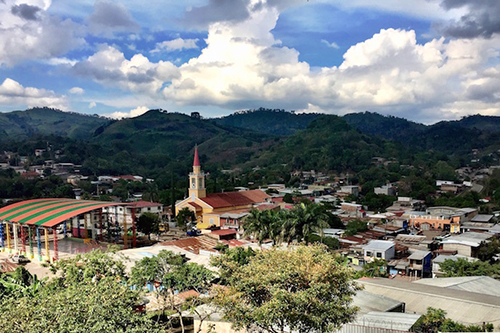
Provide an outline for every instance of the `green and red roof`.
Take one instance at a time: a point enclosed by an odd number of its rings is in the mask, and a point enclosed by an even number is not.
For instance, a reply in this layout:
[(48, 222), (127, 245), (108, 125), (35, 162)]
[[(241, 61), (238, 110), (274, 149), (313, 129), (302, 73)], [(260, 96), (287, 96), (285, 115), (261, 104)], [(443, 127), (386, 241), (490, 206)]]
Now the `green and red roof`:
[(9, 205), (0, 209), (0, 220), (4, 220), (23, 224), (47, 227), (52, 227), (78, 215), (109, 206), (121, 206), (127, 204), (119, 203), (82, 200), (54, 198), (48, 198), (46, 199), (38, 199), (23, 201)]

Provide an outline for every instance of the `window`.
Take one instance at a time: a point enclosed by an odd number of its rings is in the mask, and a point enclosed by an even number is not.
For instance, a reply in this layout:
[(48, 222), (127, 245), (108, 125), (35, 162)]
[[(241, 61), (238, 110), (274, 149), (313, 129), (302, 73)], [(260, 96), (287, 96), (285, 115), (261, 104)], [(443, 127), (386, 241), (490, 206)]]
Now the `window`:
[(377, 252), (376, 255), (377, 258), (382, 258), (382, 253), (381, 252)]
[(214, 220), (215, 219), (211, 218), (210, 217), (209, 222), (212, 226), (214, 224)]
[(372, 252), (370, 251), (366, 251), (366, 256), (371, 257), (372, 256)]

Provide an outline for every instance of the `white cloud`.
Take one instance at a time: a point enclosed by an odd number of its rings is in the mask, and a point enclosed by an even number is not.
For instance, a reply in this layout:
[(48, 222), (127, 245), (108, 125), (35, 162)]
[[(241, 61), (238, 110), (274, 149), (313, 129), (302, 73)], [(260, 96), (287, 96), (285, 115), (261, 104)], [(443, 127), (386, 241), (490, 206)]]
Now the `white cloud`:
[(171, 63), (162, 61), (154, 63), (142, 54), (137, 54), (129, 60), (113, 46), (103, 46), (97, 53), (72, 67), (76, 74), (89, 77), (104, 85), (115, 85), (134, 92), (146, 93), (153, 99), (162, 97), (166, 101), (171, 101), (182, 107), (188, 105), (220, 107), (230, 109), (252, 108), (261, 106), (285, 108), (305, 111), (320, 110), (333, 113), (342, 113), (368, 110), (399, 115), (418, 120), (441, 118), (456, 118), (466, 114), (479, 112), (500, 114), (498, 95), (495, 88), (499, 83), (492, 64), (499, 54), (500, 37), (494, 35), (490, 40), (480, 39), (456, 40), (434, 39), (424, 44), (418, 44), (414, 30), (385, 29), (370, 38), (351, 47), (345, 53), (343, 63), (339, 66), (311, 70), (309, 64), (299, 60), (299, 51), (283, 46), (271, 33), (280, 15), (276, 6), (253, 6), (246, 19), (211, 23), (206, 40), (207, 47), (201, 50), (201, 54), (178, 67)]
[(198, 39), (187, 39), (177, 38), (177, 39), (166, 41), (164, 41), (160, 43), (156, 43), (156, 45), (155, 49), (150, 52), (152, 53), (156, 53), (161, 52), (164, 50), (168, 52), (175, 51), (177, 51), (185, 49), (197, 49), (199, 48), (196, 43), (198, 42)]
[(123, 53), (114, 47), (103, 44), (98, 52), (91, 56), (87, 59), (78, 63), (73, 66), (72, 71), (77, 75), (91, 78), (104, 85), (118, 86), (125, 89), (138, 92), (154, 94), (158, 92), (164, 83), (179, 75), (177, 67), (170, 62), (166, 61), (161, 61), (157, 63), (150, 62), (147, 57), (140, 54), (136, 54), (129, 60), (126, 59)]
[(339, 46), (334, 42), (330, 42), (324, 39), (322, 39), (321, 42), (327, 46), (332, 48), (339, 49)]
[(46, 106), (66, 110), (68, 109), (68, 102), (65, 96), (57, 95), (53, 91), (31, 87), (25, 87), (16, 81), (9, 78), (6, 78), (0, 86), (0, 105), (25, 107)]
[(149, 110), (149, 108), (145, 106), (140, 106), (127, 112), (118, 111), (114, 112), (109, 115), (112, 118), (120, 119), (123, 118), (128, 118), (140, 116)]
[(49, 15), (46, 10), (49, 8), (51, 1), (45, 1), (27, 0), (20, 4), (13, 0), (2, 0), (0, 4), (0, 65), (12, 66), (26, 59), (49, 59), (63, 55), (70, 50), (81, 46), (85, 44), (84, 38), (82, 38), (85, 28), (68, 19), (64, 20), (54, 16)]
[(84, 89), (79, 87), (74, 87), (69, 90), (69, 93), (74, 94), (82, 94), (84, 93)]
[(89, 103), (88, 108), (91, 109), (96, 107), (97, 105), (98, 104), (94, 101), (93, 101)]

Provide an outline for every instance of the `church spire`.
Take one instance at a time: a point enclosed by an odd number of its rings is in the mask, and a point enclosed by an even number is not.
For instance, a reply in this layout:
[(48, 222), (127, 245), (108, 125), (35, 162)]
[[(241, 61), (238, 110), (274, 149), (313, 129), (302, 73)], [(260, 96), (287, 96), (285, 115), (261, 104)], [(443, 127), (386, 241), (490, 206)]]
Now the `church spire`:
[(200, 165), (198, 151), (197, 146), (196, 144), (195, 149), (194, 158), (193, 167), (199, 167)]

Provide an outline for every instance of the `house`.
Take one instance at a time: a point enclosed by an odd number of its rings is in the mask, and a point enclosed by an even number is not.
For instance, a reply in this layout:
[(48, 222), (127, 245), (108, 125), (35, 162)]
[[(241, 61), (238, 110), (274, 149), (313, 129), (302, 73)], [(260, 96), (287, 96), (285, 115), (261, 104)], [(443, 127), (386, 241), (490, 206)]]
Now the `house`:
[(382, 195), (395, 196), (396, 194), (396, 188), (391, 185), (385, 185), (381, 187), (375, 187), (374, 189), (374, 193), (378, 195)]
[(395, 243), (391, 241), (377, 240), (371, 240), (367, 245), (363, 246), (364, 258), (365, 262), (369, 262), (375, 259), (382, 259), (389, 260), (395, 257)]
[(345, 193), (349, 195), (359, 196), (359, 186), (345, 185), (347, 186), (341, 186), (340, 191), (340, 192)]
[(458, 254), (470, 257), (477, 257), (480, 244), (484, 241), (486, 241), (493, 236), (493, 234), (472, 232), (467, 232), (462, 234), (449, 237), (442, 241), (443, 250), (448, 251), (457, 251)]
[(364, 217), (365, 213), (363, 209), (362, 205), (354, 203), (342, 202), (341, 205), (341, 210), (348, 214), (349, 216), (353, 217), (357, 217), (359, 218)]
[(216, 193), (207, 194), (205, 186), (205, 174), (201, 169), (197, 146), (195, 148), (193, 167), (193, 172), (189, 174), (189, 196), (175, 205), (176, 213), (182, 209), (187, 208), (195, 214), (197, 221), (197, 229), (204, 229), (221, 227), (221, 216), (222, 218), (222, 224), (226, 223), (230, 223), (231, 216), (226, 214), (240, 214), (247, 210), (247, 212), (261, 204), (266, 204), (271, 197), (261, 190), (254, 190), (230, 192)]
[(408, 258), (409, 259), (408, 274), (412, 276), (424, 278), (425, 277), (430, 277), (432, 273), (432, 266), (431, 261), (432, 255), (430, 251), (425, 251), (417, 250), (412, 253)]
[(473, 217), (477, 215), (477, 209), (473, 208), (459, 208), (443, 206), (438, 206), (436, 207), (430, 207), (424, 212), (416, 211), (412, 211), (406, 214), (409, 218), (409, 224), (414, 228), (422, 230), (437, 230), (448, 231), (451, 233), (459, 233), (460, 229), (461, 223), (470, 221)]

